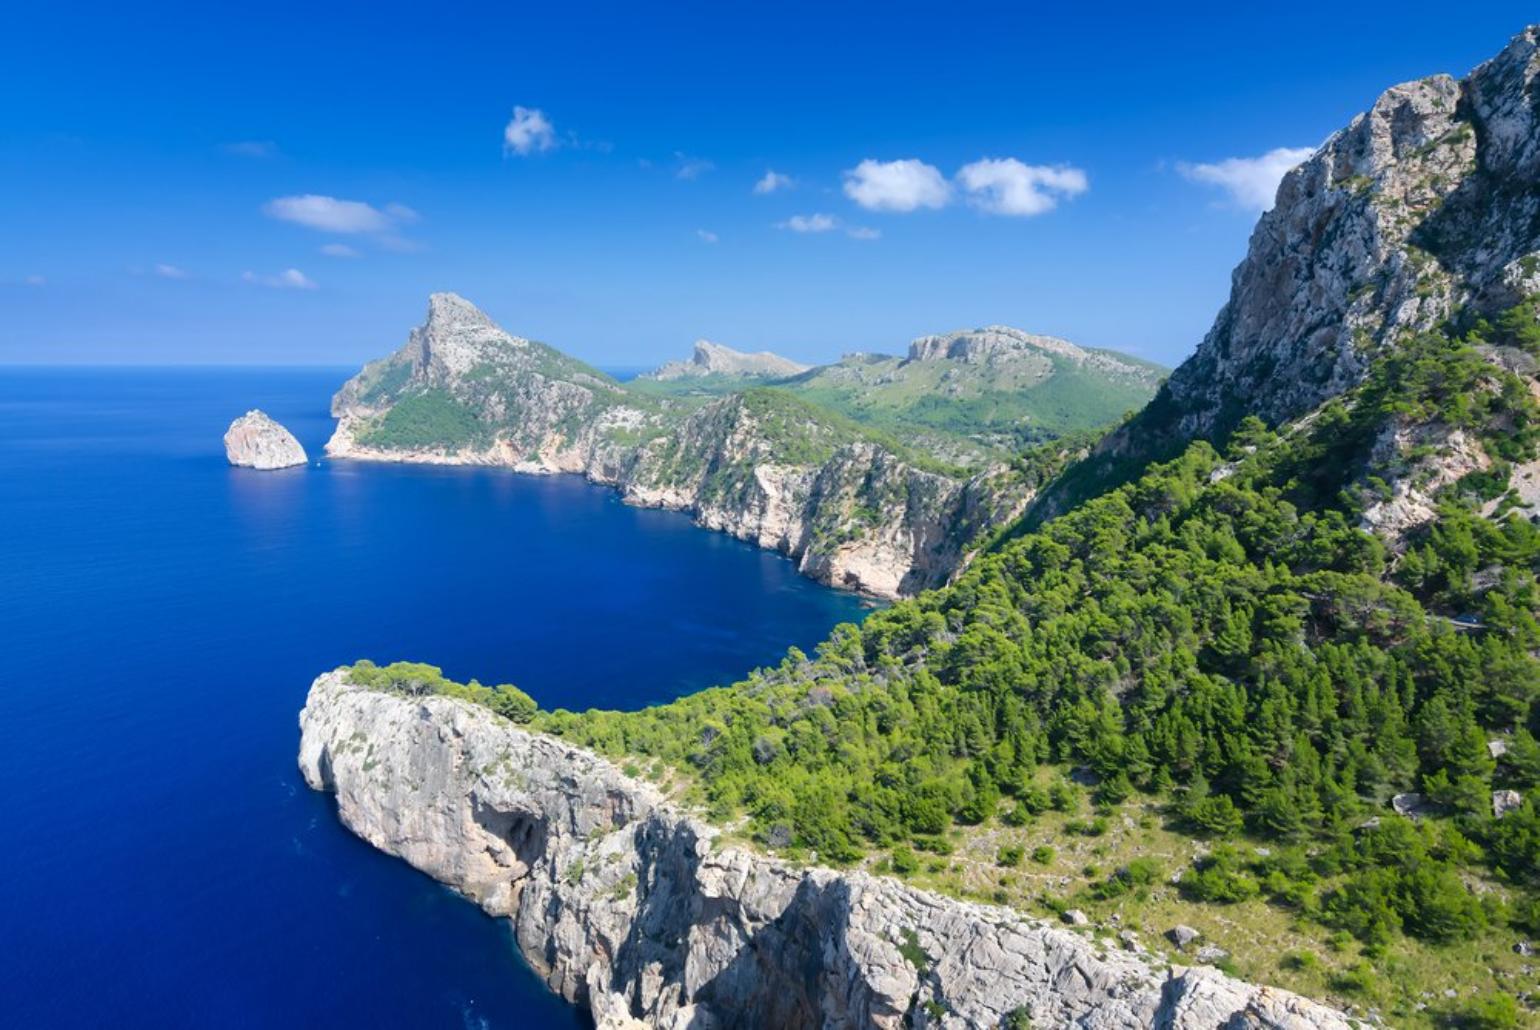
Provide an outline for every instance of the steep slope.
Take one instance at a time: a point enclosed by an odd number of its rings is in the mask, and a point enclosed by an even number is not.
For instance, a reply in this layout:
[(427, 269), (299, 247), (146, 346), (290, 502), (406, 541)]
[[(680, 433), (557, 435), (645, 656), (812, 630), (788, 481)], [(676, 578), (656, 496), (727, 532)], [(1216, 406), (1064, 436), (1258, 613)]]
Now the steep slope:
[(1154, 957), (1138, 948), (1108, 952), (1072, 931), (994, 907), (962, 903), (864, 874), (799, 868), (724, 843), (718, 831), (681, 812), (652, 787), (554, 739), (525, 732), (481, 707), (453, 699), (360, 688), (341, 670), (316, 679), (301, 715), (300, 767), (312, 788), (335, 792), (342, 821), (364, 839), (465, 893), (491, 914), (512, 919), (519, 949), (556, 992), (591, 1011), (599, 1027), (898, 1027), (1031, 1025), (1194, 1030), (1228, 1027), (1348, 1030), (1342, 1015), (1284, 992), (1243, 984), (1207, 968), (1156, 970)]
[[(906, 595), (944, 583), (962, 566), (979, 540), (1017, 517), (1039, 484), (1071, 454), (1068, 449), (1049, 448), (1029, 463), (1009, 463), (996, 454), (962, 469), (783, 389), (756, 388), (740, 372), (722, 396), (684, 396), (631, 388), (543, 344), (511, 336), (461, 297), (434, 293), (426, 319), (395, 354), (367, 365), (336, 394), (331, 408), (339, 423), (326, 451), (333, 458), (505, 466), (523, 472), (568, 472), (618, 488), (629, 502), (690, 512), (700, 524), (787, 554), (818, 581), (885, 597)], [(723, 381), (713, 373), (689, 383)]]
[(1261, 217), (1245, 257), (1233, 274), (1231, 296), (1195, 353), (1175, 371), (1153, 402), (1133, 421), (1103, 441), (1096, 454), (1035, 505), (1035, 520), (1050, 516), (1197, 439), (1221, 439), (1248, 413), (1273, 423), (1298, 417), (1363, 380), (1376, 356), (1394, 348), (1406, 333), (1433, 329), (1457, 313), (1490, 314), (1540, 290), (1540, 190), (1540, 115), (1537, 111), (1537, 30), (1530, 27), (1462, 81), (1443, 74), (1394, 87), (1282, 180), (1273, 209)]

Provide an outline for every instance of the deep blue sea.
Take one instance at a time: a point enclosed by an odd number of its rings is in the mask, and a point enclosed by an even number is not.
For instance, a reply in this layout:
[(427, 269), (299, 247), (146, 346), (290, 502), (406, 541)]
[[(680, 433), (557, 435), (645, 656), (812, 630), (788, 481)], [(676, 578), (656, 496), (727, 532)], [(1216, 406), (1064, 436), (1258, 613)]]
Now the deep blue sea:
[[(0, 1023), (12, 1026), (228, 1027), (369, 1026), (538, 1028), (582, 1025), (518, 960), (505, 925), (341, 829), (330, 798), (307, 790), (296, 770), (297, 714), (315, 674), (356, 658), (429, 660), (456, 677), (516, 682), (547, 706), (639, 706), (732, 678), (863, 613), (859, 601), (800, 579), (789, 562), (693, 526), (683, 515), (627, 508), (611, 492), (570, 477), (523, 477), (503, 472), (317, 461), (330, 430), (327, 399), (349, 370), (0, 370), (0, 882)], [(220, 439), (229, 420), (258, 406), (294, 430), (312, 456), (311, 466), (267, 474), (227, 466)]]

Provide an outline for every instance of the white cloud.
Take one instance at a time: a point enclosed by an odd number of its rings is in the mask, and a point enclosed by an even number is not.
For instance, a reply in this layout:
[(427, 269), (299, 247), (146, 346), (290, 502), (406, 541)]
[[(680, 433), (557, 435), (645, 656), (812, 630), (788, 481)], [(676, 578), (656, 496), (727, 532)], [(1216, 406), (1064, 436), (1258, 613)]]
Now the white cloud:
[(410, 212), (410, 220), (416, 220), (416, 213), (399, 205), (392, 204), (382, 211), (365, 202), (339, 199), (321, 195), (308, 194), (275, 198), (264, 205), (263, 210), (268, 216), (323, 231), (347, 234), (388, 232), (401, 220), (400, 212)]
[(290, 268), (274, 275), (260, 275), (247, 270), (242, 277), (245, 282), (272, 288), (287, 289), (315, 290), (318, 284), (298, 269)]
[(984, 158), (964, 166), (958, 171), (956, 179), (969, 196), (969, 203), (988, 213), (1015, 216), (1034, 216), (1053, 210), (1060, 201), (1084, 193), (1088, 187), (1087, 175), (1082, 170), (1068, 166), (1040, 166), (1028, 165), (1014, 158)]
[(1230, 158), (1214, 163), (1178, 163), (1177, 171), (1189, 181), (1216, 186), (1226, 192), (1233, 204), (1253, 211), (1266, 211), (1273, 206), (1278, 185), (1285, 174), (1314, 153), (1314, 148), (1299, 148), (1279, 147), (1257, 157)]
[(359, 252), (354, 248), (346, 244), (334, 242), (323, 245), (319, 251), (326, 256), (342, 258), (350, 258), (357, 257)]
[(714, 169), (715, 165), (709, 160), (692, 157), (676, 150), (675, 155), (677, 164), (676, 177), (683, 180), (694, 180)]
[(175, 265), (164, 263), (157, 263), (153, 269), (155, 275), (164, 278), (178, 280), (186, 279), (190, 276), (186, 271)]
[(839, 225), (838, 219), (830, 215), (819, 213), (805, 215), (794, 215), (785, 221), (778, 224), (779, 228), (787, 229), (799, 233), (822, 233), (835, 230)]
[(269, 140), (247, 140), (225, 144), (222, 149), (229, 155), (259, 159), (265, 159), (277, 156), (278, 150), (276, 143)]
[(558, 145), (553, 124), (540, 109), (515, 106), (512, 117), (504, 129), (505, 150), (521, 155), (552, 150)]
[(794, 181), (791, 176), (780, 173), (773, 170), (767, 170), (763, 176), (756, 182), (753, 188), (753, 193), (760, 195), (770, 194), (783, 189), (788, 189), (794, 186)]
[(883, 162), (866, 158), (855, 168), (844, 172), (844, 191), (848, 197), (865, 209), (907, 212), (922, 208), (941, 208), (950, 201), (951, 186), (936, 168), (917, 159), (908, 159)]
[(32, 274), (26, 276), (23, 281), (27, 286), (41, 286), (46, 285), (47, 281), (45, 276), (38, 274)]
[(703, 229), (697, 229), (696, 234), (699, 239), (705, 243), (712, 244), (719, 242), (719, 237), (717, 233)]
[(881, 231), (874, 228), (859, 226), (847, 228), (846, 232), (849, 237), (860, 240), (875, 240), (881, 238)]

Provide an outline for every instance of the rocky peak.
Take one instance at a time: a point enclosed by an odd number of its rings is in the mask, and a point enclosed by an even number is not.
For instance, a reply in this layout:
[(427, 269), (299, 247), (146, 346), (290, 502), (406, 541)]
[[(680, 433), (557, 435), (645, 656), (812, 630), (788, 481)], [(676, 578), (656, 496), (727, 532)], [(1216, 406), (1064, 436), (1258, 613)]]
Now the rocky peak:
[(805, 371), (810, 367), (768, 351), (747, 353), (701, 338), (694, 343), (691, 359), (687, 362), (669, 362), (645, 377), (660, 380), (669, 380), (690, 377), (712, 375), (779, 378), (795, 375)]
[(513, 351), (528, 347), (528, 341), (508, 334), (472, 303), (455, 293), (439, 292), (430, 296), (427, 316), (423, 324), (411, 332), (406, 348), (412, 359), (414, 373), (438, 383), (462, 375), (478, 364), (489, 361), (497, 362)]
[(983, 363), (995, 358), (1033, 351), (1055, 354), (1080, 363), (1089, 358), (1089, 352), (1071, 342), (1057, 338), (1032, 334), (1008, 326), (992, 325), (980, 329), (960, 330), (944, 334), (923, 336), (911, 342), (907, 358), (912, 361), (930, 361), (947, 359), (973, 363)]
[[(1501, 53), (1459, 81), (1444, 73), (1393, 87), (1281, 180), (1274, 205), (1254, 228), (1246, 257), (1233, 273), (1230, 297), (1194, 354), (1173, 373), (1166, 387), (1136, 419), (1107, 438), (1081, 483), (1104, 483), (1199, 438), (1221, 438), (1247, 413), (1275, 423), (1298, 417), (1362, 381), (1374, 356), (1410, 331), (1435, 328), (1462, 306), (1484, 312), (1501, 308), (1540, 288), (1540, 272), (1531, 256), (1540, 249), (1540, 109), (1535, 80), (1540, 68), (1540, 26), (1517, 35)], [(1065, 498), (1049, 494), (1039, 504), (1044, 515), (1062, 507)]]
[(227, 458), (231, 465), (262, 470), (271, 470), (306, 464), (308, 455), (292, 433), (261, 410), (252, 409), (232, 422), (223, 437)]

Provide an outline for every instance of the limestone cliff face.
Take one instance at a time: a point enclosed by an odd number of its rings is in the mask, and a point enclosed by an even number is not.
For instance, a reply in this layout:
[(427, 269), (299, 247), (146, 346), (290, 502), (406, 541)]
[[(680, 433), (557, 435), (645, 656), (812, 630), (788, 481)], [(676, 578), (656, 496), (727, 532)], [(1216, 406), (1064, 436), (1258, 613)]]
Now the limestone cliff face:
[(223, 438), (227, 459), (231, 465), (262, 470), (274, 470), (305, 464), (308, 460), (305, 451), (298, 441), (287, 429), (260, 410), (254, 409), (232, 421)]
[[(1409, 332), (1434, 328), (1462, 307), (1484, 312), (1500, 309), (1540, 290), (1540, 141), (1540, 27), (1528, 28), (1462, 81), (1442, 74), (1393, 87), (1281, 181), (1273, 208), (1257, 222), (1246, 257), (1233, 273), (1231, 294), (1204, 340), (1139, 417), (1107, 438), (1077, 479), (1078, 485), (1105, 483), (1192, 440), (1221, 436), (1249, 413), (1276, 424), (1298, 418), (1363, 380), (1372, 359)], [(1406, 514), (1428, 508), (1427, 496), (1406, 497), (1385, 525), (1400, 527)], [(1075, 499), (1062, 488), (1040, 498), (1037, 514), (1054, 514)], [(1428, 444), (1429, 429), (1398, 428), (1401, 438)], [(1405, 476), (1403, 494), (1430, 470), (1418, 467)]]
[(301, 715), (300, 767), (312, 788), (335, 792), (340, 816), (351, 831), (512, 921), (519, 949), (554, 991), (591, 1011), (600, 1027), (981, 1027), (999, 1027), (1014, 1013), (1038, 1027), (1347, 1030), (1344, 1016), (1287, 992), (1244, 984), (1208, 968), (1157, 970), (1150, 954), (1106, 948), (1068, 929), (1028, 919), (1010, 910), (955, 901), (866, 874), (794, 866), (726, 844), (715, 830), (679, 811), (649, 785), (625, 776), (606, 761), (547, 737), (527, 733), (483, 708), (443, 697), (410, 698), (353, 687), (340, 670), (316, 679)]
[(505, 466), (522, 472), (579, 474), (617, 488), (630, 503), (690, 512), (700, 524), (790, 556), (804, 573), (818, 581), (883, 597), (896, 597), (943, 584), (963, 565), (971, 540), (1019, 515), (1032, 495), (1028, 482), (1001, 465), (967, 477), (924, 470), (852, 431), (851, 427), (794, 399), (763, 391), (732, 394), (698, 407), (628, 392), (621, 384), (549, 347), (507, 334), (467, 301), (452, 294), (434, 294), (426, 320), (395, 354), (367, 366), (336, 393), (331, 410), (339, 423), (326, 451), (334, 458)]

